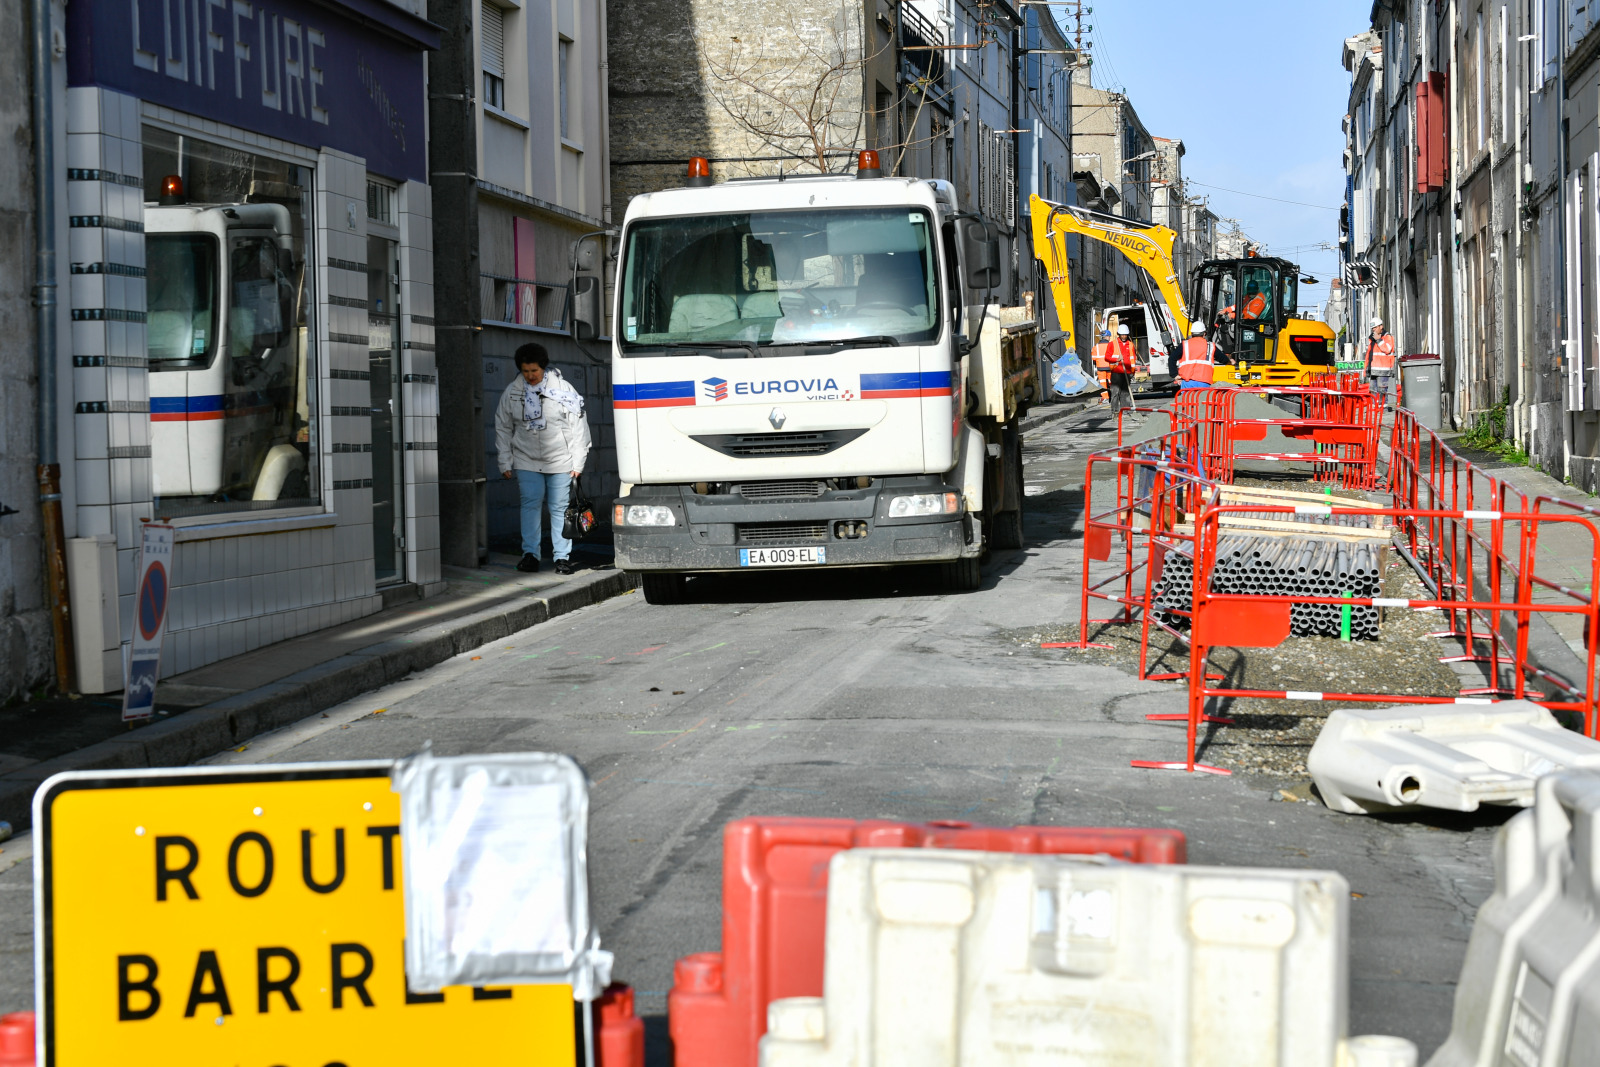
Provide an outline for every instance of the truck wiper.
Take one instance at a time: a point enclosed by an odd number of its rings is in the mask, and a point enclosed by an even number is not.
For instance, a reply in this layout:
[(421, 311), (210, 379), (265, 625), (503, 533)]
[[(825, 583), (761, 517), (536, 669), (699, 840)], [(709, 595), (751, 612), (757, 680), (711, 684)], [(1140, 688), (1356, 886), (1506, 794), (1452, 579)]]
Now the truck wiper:
[(731, 351), (737, 350), (745, 354), (745, 358), (758, 358), (756, 341), (747, 341), (727, 340), (725, 341), (697, 341), (657, 342), (650, 345), (642, 345), (638, 347), (647, 347), (696, 350)]
[(899, 338), (889, 335), (869, 335), (858, 337), (786, 342), (763, 342), (762, 349), (802, 347), (809, 349), (837, 349), (861, 347), (896, 346), (900, 344)]
[(839, 340), (835, 343), (843, 347), (856, 347), (897, 346), (901, 343), (898, 338), (890, 335), (868, 335)]

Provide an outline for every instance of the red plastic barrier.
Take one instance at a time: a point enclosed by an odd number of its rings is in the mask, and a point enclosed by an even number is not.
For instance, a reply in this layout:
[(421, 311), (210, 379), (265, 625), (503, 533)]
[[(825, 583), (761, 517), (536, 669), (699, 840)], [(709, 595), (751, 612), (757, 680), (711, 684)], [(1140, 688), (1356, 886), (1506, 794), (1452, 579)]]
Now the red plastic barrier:
[(643, 1021), (636, 1016), (633, 989), (626, 984), (612, 983), (595, 1002), (596, 1024), (596, 1067), (643, 1067), (645, 1050), (645, 1030)]
[(0, 1015), (0, 1067), (35, 1067), (35, 1014), (29, 1011)]
[(754, 817), (729, 822), (724, 832), (722, 952), (699, 953), (679, 959), (667, 1003), (677, 1067), (755, 1067), (770, 1001), (788, 996), (822, 996), (828, 862), (836, 852), (855, 847), (926, 847), (1043, 854), (1104, 854), (1137, 863), (1183, 863), (1186, 858), (1186, 837), (1176, 830), (1049, 827), (991, 828), (956, 822), (919, 824), (866, 820)]

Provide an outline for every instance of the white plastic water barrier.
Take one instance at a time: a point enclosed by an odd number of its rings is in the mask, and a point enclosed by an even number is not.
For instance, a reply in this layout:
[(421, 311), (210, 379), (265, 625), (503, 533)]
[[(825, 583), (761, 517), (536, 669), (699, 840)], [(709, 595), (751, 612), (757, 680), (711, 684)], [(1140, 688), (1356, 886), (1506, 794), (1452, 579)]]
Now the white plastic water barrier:
[(1477, 913), (1457, 988), (1450, 1036), (1426, 1067), (1589, 1067), (1600, 1062), (1600, 841), (1600, 774), (1577, 770), (1540, 779), (1532, 811), (1518, 813), (1501, 830), (1495, 847), (1496, 889)]
[(1395, 1038), (1346, 1043), (1347, 882), (1333, 872), (1134, 865), (1105, 860), (992, 853), (858, 849), (841, 852), (830, 862), (823, 997), (775, 1000), (760, 1053), (761, 1067), (926, 1067), (1030, 1064), (1086, 1067), (1414, 1067), (1415, 1047)]
[(1333, 710), (1309, 753), (1308, 768), (1325, 802), (1332, 809), (1349, 813), (1387, 812), (1421, 806), (1461, 811), (1475, 811), (1481, 803), (1528, 807), (1533, 801), (1535, 782), (1540, 776), (1568, 768), (1600, 768), (1600, 743), (1563, 727), (1547, 709), (1528, 701), (1506, 701), (1488, 705), (1423, 705), (1381, 709), (1355, 708)]

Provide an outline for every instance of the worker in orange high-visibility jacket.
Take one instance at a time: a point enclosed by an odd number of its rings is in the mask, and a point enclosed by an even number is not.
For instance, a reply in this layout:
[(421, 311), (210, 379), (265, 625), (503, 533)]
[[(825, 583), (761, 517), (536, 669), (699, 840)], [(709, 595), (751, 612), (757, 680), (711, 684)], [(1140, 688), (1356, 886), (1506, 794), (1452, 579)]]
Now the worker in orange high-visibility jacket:
[[(1247, 285), (1243, 316), (1246, 321), (1259, 321), (1266, 313), (1268, 301), (1266, 295), (1262, 292), (1258, 283), (1252, 281)], [(1219, 318), (1223, 321), (1232, 322), (1235, 311), (1234, 305), (1228, 305), (1219, 314)]]
[(1117, 327), (1117, 337), (1108, 345), (1106, 359), (1110, 372), (1111, 407), (1115, 410), (1134, 407), (1131, 391), (1132, 376), (1137, 370), (1137, 358), (1128, 325), (1122, 324)]
[(1191, 325), (1191, 337), (1184, 341), (1180, 349), (1178, 368), (1179, 385), (1181, 389), (1211, 387), (1215, 377), (1215, 345), (1205, 339), (1206, 326), (1198, 321)]
[(1370, 332), (1365, 354), (1365, 367), (1367, 376), (1375, 393), (1383, 398), (1386, 410), (1391, 406), (1396, 346), (1393, 336), (1386, 331), (1382, 317), (1373, 317), (1369, 322)]
[(1110, 331), (1102, 330), (1100, 337), (1100, 342), (1093, 346), (1092, 355), (1098, 379), (1101, 386), (1100, 402), (1102, 407), (1110, 404), (1110, 372), (1108, 359), (1110, 347)]

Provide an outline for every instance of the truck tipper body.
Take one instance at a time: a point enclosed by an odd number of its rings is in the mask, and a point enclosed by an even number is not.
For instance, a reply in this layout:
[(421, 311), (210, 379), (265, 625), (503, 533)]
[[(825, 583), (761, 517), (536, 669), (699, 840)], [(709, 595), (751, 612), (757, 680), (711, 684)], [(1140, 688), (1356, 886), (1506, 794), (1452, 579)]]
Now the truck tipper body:
[(1019, 546), (1022, 502), (1019, 418), (1039, 389), (1030, 322), (988, 300), (998, 276), (994, 231), (983, 220), (960, 212), (950, 183), (915, 179), (821, 176), (732, 182), (640, 195), (627, 209), (618, 258), (612, 357), (616, 439), (622, 489), (612, 514), (618, 567), (642, 574), (648, 600), (676, 600), (688, 574), (768, 568), (828, 568), (937, 563), (955, 587), (976, 587), (979, 558), (989, 545)]

